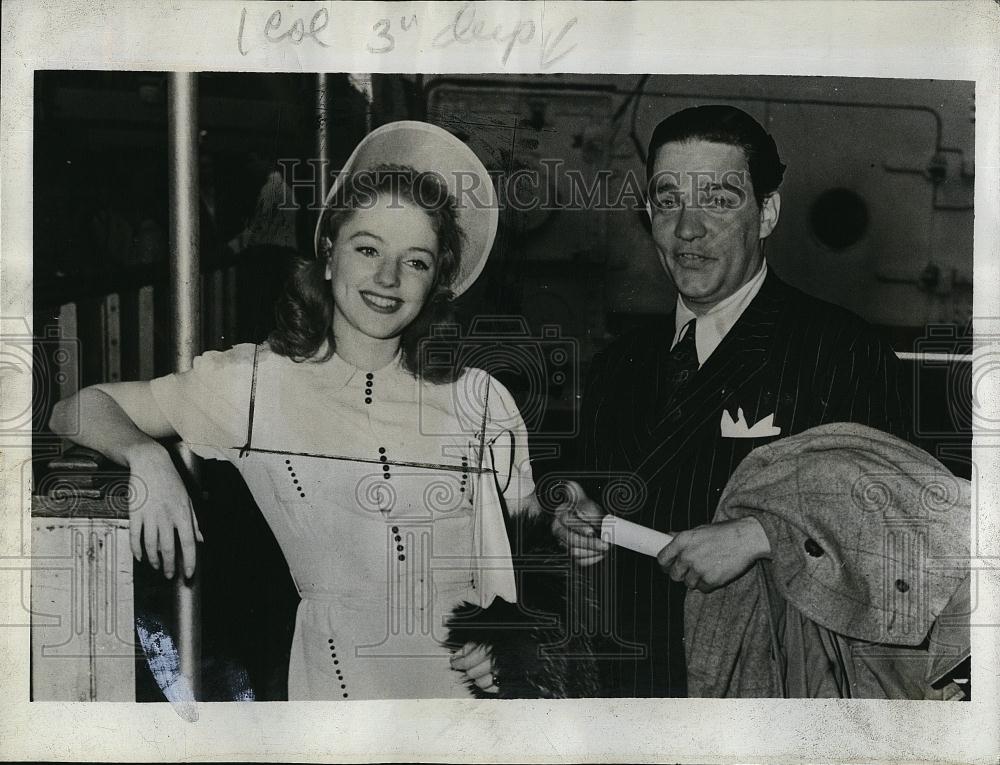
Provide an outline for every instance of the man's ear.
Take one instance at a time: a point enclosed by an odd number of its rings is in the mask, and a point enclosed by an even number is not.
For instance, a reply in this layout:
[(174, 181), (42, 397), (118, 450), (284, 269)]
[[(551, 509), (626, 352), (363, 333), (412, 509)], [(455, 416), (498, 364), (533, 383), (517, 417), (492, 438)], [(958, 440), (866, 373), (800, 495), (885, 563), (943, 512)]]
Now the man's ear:
[(778, 221), (780, 213), (780, 194), (776, 191), (765, 197), (762, 203), (760, 213), (760, 226), (759, 237), (762, 239), (770, 235), (773, 231)]

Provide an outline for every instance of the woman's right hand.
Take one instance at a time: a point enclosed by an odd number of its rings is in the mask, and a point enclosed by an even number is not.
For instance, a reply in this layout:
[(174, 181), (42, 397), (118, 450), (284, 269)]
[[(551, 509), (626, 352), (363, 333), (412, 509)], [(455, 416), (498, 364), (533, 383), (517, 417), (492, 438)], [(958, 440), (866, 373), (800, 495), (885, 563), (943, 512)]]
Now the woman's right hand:
[(130, 545), (135, 558), (141, 561), (144, 548), (149, 564), (158, 570), (162, 559), (163, 573), (171, 580), (175, 574), (177, 545), (179, 540), (183, 571), (189, 579), (195, 572), (196, 542), (204, 542), (189, 495), (165, 448), (154, 441), (131, 448), (126, 455), (130, 472), (129, 489)]
[(173, 578), (176, 566), (176, 539), (180, 544), (183, 570), (189, 578), (195, 571), (195, 541), (203, 541), (187, 491), (166, 450), (157, 440), (178, 435), (153, 396), (150, 381), (101, 384), (85, 388), (54, 406), (49, 426), (52, 431), (82, 445), (100, 452), (116, 463), (128, 465), (130, 472), (129, 486), (130, 544), (135, 559), (142, 560), (144, 546), (150, 564), (157, 569), (162, 565), (166, 577)]

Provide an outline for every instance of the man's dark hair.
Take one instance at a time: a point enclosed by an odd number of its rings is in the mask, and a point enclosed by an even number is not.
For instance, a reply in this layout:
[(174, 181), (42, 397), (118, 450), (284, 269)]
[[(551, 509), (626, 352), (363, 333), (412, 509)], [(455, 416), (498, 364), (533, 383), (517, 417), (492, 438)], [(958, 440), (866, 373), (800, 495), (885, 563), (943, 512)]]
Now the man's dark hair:
[(654, 130), (649, 142), (646, 164), (647, 182), (652, 179), (657, 152), (666, 143), (699, 140), (736, 146), (742, 150), (746, 158), (757, 205), (761, 206), (764, 199), (778, 188), (786, 166), (780, 159), (774, 139), (753, 117), (738, 108), (726, 105), (705, 105), (682, 110), (671, 115), (659, 123)]

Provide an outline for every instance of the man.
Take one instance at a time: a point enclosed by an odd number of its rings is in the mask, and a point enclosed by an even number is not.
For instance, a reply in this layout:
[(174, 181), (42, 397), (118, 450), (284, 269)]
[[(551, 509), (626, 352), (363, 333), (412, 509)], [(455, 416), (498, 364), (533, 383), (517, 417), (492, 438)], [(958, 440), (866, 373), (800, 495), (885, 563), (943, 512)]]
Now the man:
[[(683, 607), (686, 588), (711, 590), (736, 579), (771, 549), (759, 521), (751, 517), (710, 525), (720, 495), (735, 467), (756, 447), (824, 423), (849, 421), (906, 437), (905, 407), (898, 387), (898, 363), (892, 351), (858, 316), (809, 296), (782, 282), (765, 262), (765, 242), (778, 223), (782, 203), (777, 190), (785, 170), (772, 137), (747, 113), (729, 106), (712, 105), (682, 110), (658, 124), (650, 140), (647, 163), (648, 207), (658, 259), (678, 291), (676, 309), (657, 331), (625, 335), (595, 359), (583, 406), (583, 466), (595, 476), (589, 494), (604, 510), (676, 537), (653, 559), (617, 547), (611, 552), (579, 518), (595, 518), (596, 505), (589, 500), (558, 509), (553, 527), (579, 565), (600, 563), (618, 656), (607, 661), (609, 694), (628, 696), (686, 696)], [(638, 502), (620, 508), (610, 480), (625, 475), (639, 480)]]

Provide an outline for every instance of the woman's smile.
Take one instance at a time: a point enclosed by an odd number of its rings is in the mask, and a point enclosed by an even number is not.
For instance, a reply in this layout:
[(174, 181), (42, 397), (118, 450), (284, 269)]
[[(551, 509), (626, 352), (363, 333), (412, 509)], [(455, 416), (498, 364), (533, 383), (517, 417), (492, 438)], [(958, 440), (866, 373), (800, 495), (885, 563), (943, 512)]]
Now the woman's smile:
[(381, 295), (373, 292), (363, 290), (359, 293), (367, 306), (378, 313), (387, 314), (392, 314), (399, 310), (403, 304), (402, 300), (394, 297)]

